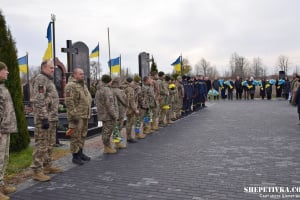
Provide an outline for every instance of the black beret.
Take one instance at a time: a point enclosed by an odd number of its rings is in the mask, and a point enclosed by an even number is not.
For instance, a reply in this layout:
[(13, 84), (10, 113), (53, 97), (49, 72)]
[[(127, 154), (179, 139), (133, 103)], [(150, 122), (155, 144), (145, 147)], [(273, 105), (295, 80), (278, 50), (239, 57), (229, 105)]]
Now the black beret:
[(104, 74), (101, 79), (102, 82), (104, 83), (108, 83), (112, 80), (110, 76), (105, 74)]
[(125, 80), (129, 83), (130, 83), (134, 80), (130, 77), (129, 77)]

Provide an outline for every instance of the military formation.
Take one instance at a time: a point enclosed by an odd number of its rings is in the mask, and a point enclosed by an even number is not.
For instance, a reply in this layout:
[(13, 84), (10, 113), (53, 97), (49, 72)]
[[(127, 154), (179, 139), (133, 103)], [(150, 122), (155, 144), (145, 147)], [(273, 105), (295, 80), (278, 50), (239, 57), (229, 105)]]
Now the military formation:
[[(137, 75), (133, 77), (128, 77), (123, 81), (118, 77), (112, 78), (108, 75), (103, 75), (97, 86), (97, 91), (95, 96), (95, 100), (97, 108), (98, 120), (102, 122), (102, 139), (104, 146), (104, 153), (112, 154), (117, 152), (119, 149), (126, 148), (127, 143), (136, 143), (140, 139), (144, 139), (147, 135), (152, 133), (159, 129), (174, 123), (178, 119), (191, 113), (191, 112), (199, 110), (205, 107), (205, 102), (207, 98), (207, 87), (203, 75), (190, 80), (187, 76), (182, 77), (178, 76), (175, 78), (164, 74), (164, 72), (158, 72), (154, 71), (148, 76), (141, 77)], [(122, 138), (122, 131), (126, 131), (126, 137)]]
[[(179, 76), (175, 77), (167, 75), (163, 72), (154, 71), (148, 76), (141, 77), (137, 75), (122, 80), (118, 77), (113, 78), (108, 75), (103, 75), (97, 86), (95, 97), (98, 121), (102, 121), (102, 139), (105, 154), (114, 154), (120, 149), (126, 148), (128, 143), (134, 143), (161, 128), (173, 124), (176, 120), (206, 107), (205, 103), (208, 99), (212, 100), (222, 98), (232, 100), (234, 91), (237, 100), (242, 99), (254, 99), (255, 87), (259, 87), (261, 99), (271, 99), (273, 85), (276, 90), (276, 97), (286, 97), (294, 105), (298, 105), (299, 121), (300, 119), (300, 79), (295, 73), (292, 80), (266, 80), (256, 81), (252, 77), (243, 81), (238, 76), (235, 81), (218, 79), (217, 77), (212, 81), (203, 76)], [(33, 173), (32, 178), (38, 181), (48, 181), (52, 178), (47, 174), (63, 172), (60, 168), (53, 165), (52, 160), (53, 147), (56, 142), (56, 133), (58, 118), (59, 97), (53, 81), (54, 65), (51, 60), (44, 60), (41, 65), (41, 71), (32, 82), (31, 95), (30, 99), (33, 105), (35, 130), (34, 135), (35, 143), (31, 168)], [(78, 66), (69, 78), (65, 90), (65, 105), (67, 110), (68, 128), (66, 135), (70, 136), (70, 150), (73, 164), (81, 165), (92, 159), (83, 152), (88, 129), (88, 122), (91, 116), (92, 97), (84, 81), (84, 71)], [(4, 84), (9, 72), (5, 63), (0, 62), (0, 157), (0, 199), (9, 199), (8, 194), (14, 192), (16, 188), (5, 185), (3, 181), (4, 172), (8, 162), (10, 133), (16, 132), (16, 117), (10, 94)]]

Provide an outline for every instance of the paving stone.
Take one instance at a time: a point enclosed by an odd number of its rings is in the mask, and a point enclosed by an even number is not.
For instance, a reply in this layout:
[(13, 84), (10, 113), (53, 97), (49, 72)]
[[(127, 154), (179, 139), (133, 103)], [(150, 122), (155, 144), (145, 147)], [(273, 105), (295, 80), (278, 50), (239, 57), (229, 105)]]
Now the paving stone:
[[(135, 144), (129, 144), (127, 149), (121, 150), (115, 155), (102, 155), (102, 145), (100, 135), (88, 140), (84, 151), (93, 158), (82, 166), (76, 166), (72, 164), (70, 155), (57, 161), (56, 164), (64, 168), (64, 172), (58, 175), (52, 176), (51, 182), (37, 183), (32, 180), (18, 186), (18, 191), (11, 195), (11, 199), (30, 200), (38, 199), (47, 200), (54, 199), (79, 200), (83, 199), (96, 200), (102, 199), (133, 200), (161, 200), (174, 200), (178, 199), (201, 200), (208, 200), (261, 199), (259, 194), (244, 192), (244, 187), (281, 186), (287, 187), (300, 186), (300, 135), (296, 108), (291, 106), (285, 101), (274, 100), (270, 101), (256, 100), (252, 101), (214, 101), (207, 103), (208, 107), (179, 120), (174, 124), (161, 129)], [(63, 140), (64, 148), (68, 148), (68, 142)]]

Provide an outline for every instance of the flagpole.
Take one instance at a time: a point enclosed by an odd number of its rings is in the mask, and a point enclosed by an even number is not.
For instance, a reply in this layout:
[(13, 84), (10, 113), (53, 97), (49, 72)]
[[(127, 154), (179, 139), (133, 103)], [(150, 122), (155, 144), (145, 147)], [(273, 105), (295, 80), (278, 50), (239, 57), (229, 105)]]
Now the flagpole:
[(120, 79), (122, 74), (121, 68), (122, 70), (121, 63), (121, 53), (119, 58), (120, 60)]
[(26, 52), (26, 54), (27, 60), (26, 58), (27, 64), (26, 62), (27, 68), (27, 77), (28, 91), (27, 89), (28, 93), (28, 97), (30, 97), (30, 89), (29, 76), (29, 67), (28, 62), (29, 64), (28, 59), (28, 52)]
[(181, 56), (180, 62), (181, 66), (181, 76), (183, 76), (183, 65), (182, 52), (180, 56)]
[(110, 77), (111, 75), (111, 60), (110, 47), (110, 38), (109, 27), (107, 28), (108, 32), (108, 42), (109, 56), (109, 63)]
[(56, 72), (55, 74), (56, 65), (55, 56), (56, 58), (55, 45), (55, 22), (56, 18), (55, 14), (51, 14), (52, 25), (53, 29), (52, 33), (53, 39), (52, 43), (53, 57), (54, 70), (53, 79), (55, 85), (56, 82)]
[(56, 66), (55, 59), (56, 55), (55, 46), (55, 22), (56, 18), (55, 14), (51, 14), (52, 25), (53, 29), (53, 34), (52, 32), (53, 38), (53, 44), (52, 42), (53, 50), (53, 60), (54, 66)]
[(99, 78), (100, 76), (100, 63), (99, 58), (100, 60), (99, 56), (100, 58), (100, 52), (99, 41), (98, 43), (98, 65), (96, 69), (96, 73), (97, 75), (96, 79), (98, 80), (98, 67), (99, 69)]

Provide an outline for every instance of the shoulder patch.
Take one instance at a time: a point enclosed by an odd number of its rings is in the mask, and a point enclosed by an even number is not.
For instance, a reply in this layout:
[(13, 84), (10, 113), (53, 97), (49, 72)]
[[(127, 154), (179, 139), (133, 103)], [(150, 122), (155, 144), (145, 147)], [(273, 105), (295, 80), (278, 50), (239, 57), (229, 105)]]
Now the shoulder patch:
[(66, 92), (66, 97), (70, 97), (70, 89), (67, 89)]
[(44, 93), (45, 91), (44, 90), (44, 86), (43, 85), (39, 85), (38, 88), (39, 93)]

